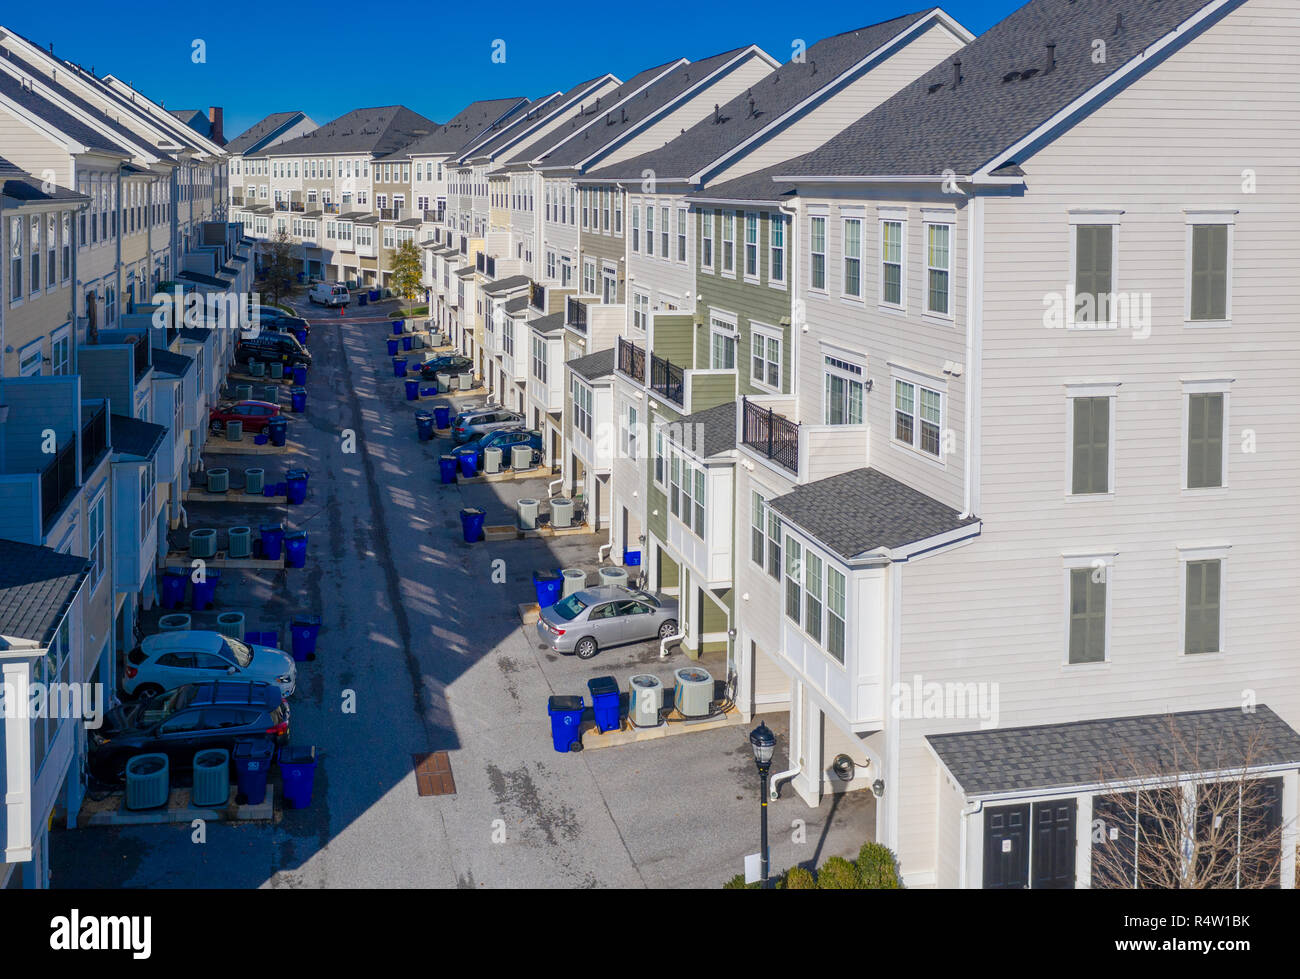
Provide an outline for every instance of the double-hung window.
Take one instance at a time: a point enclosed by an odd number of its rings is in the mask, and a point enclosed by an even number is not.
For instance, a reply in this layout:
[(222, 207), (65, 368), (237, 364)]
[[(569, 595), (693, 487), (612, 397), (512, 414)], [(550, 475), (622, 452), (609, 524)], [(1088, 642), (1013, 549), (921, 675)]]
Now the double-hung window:
[(1070, 450), (1071, 473), (1070, 478), (1070, 491), (1072, 495), (1095, 495), (1111, 493), (1111, 459), (1113, 415), (1111, 394), (1091, 393), (1072, 397), (1070, 402), (1072, 435)]
[(942, 416), (942, 393), (908, 381), (895, 379), (895, 416), (894, 439), (935, 457), (940, 456)]
[(669, 207), (665, 206), (660, 208), (660, 252), (663, 258), (667, 260), (671, 258), (670, 243), (671, 234), (670, 217), (671, 212)]
[(809, 237), (810, 257), (810, 288), (816, 290), (826, 290), (826, 218), (822, 216), (811, 216), (810, 221), (810, 233)]
[(811, 639), (820, 644), (822, 640), (823, 608), (823, 568), (821, 558), (811, 550), (806, 550), (804, 562), (804, 628)]
[(1180, 549), (1179, 557), (1183, 565), (1184, 611), (1182, 652), (1189, 654), (1223, 652), (1222, 614), (1225, 561), (1228, 551), (1226, 547), (1205, 548)]
[(701, 266), (712, 271), (714, 263), (713, 257), (715, 212), (703, 211), (700, 216), (701, 228)]
[(785, 544), (785, 610), (787, 618), (796, 624), (800, 624), (802, 620), (802, 585), (804, 566), (802, 545), (795, 539), (787, 536)]
[(735, 214), (729, 210), (722, 213), (722, 271), (727, 274), (734, 274), (735, 269), (734, 240), (734, 232)]
[(926, 224), (926, 266), (927, 280), (925, 308), (927, 312), (945, 316), (951, 315), (951, 248), (952, 226), (947, 224)]
[(1208, 390), (1211, 384), (1190, 384), (1185, 386), (1187, 418), (1186, 478), (1185, 485), (1188, 489), (1216, 488), (1224, 486), (1226, 390)]
[(759, 243), (758, 226), (758, 215), (754, 213), (746, 213), (744, 217), (745, 225), (744, 236), (744, 273), (747, 278), (757, 278), (759, 274), (758, 265)]
[(1115, 227), (1111, 224), (1075, 224), (1074, 229), (1074, 241), (1075, 261), (1073, 322), (1077, 324), (1103, 324), (1111, 322), (1113, 308)]
[(713, 316), (710, 323), (711, 343), (710, 368), (716, 370), (734, 370), (735, 360), (737, 341), (737, 332), (735, 324)]
[(778, 331), (751, 323), (750, 329), (751, 363), (751, 380), (754, 384), (778, 391), (781, 389), (781, 335)]
[(640, 204), (633, 204), (631, 208), (631, 250), (636, 253), (640, 248)]
[(687, 259), (687, 210), (684, 208), (678, 208), (677, 213), (677, 261), (684, 263)]
[(1107, 646), (1110, 566), (1104, 558), (1077, 558), (1067, 560), (1067, 609), (1068, 621), (1067, 662), (1073, 664), (1104, 662), (1107, 657)]
[(647, 203), (645, 210), (645, 254), (652, 256), (655, 254), (655, 243), (654, 239), (655, 229), (655, 207), (651, 204)]
[(901, 220), (885, 219), (880, 222), (881, 256), (881, 303), (887, 306), (903, 308), (903, 266), (904, 244), (904, 224)]
[(773, 215), (770, 222), (769, 233), (769, 283), (783, 283), (785, 279), (785, 225), (784, 218), (779, 215)]
[(544, 386), (548, 380), (548, 365), (546, 353), (546, 341), (534, 334), (531, 339), (531, 363), (532, 373)]
[(1230, 272), (1232, 224), (1230, 215), (1194, 215), (1188, 214), (1188, 286), (1187, 321), (1195, 323), (1223, 323), (1230, 319)]
[(751, 560), (776, 580), (781, 580), (782, 527), (779, 516), (768, 505), (764, 497), (757, 492), (751, 490)]
[(863, 423), (863, 398), (864, 394), (863, 369), (860, 365), (832, 356), (825, 356), (825, 402), (824, 423), (830, 425), (855, 425)]
[(574, 413), (573, 417), (574, 427), (588, 438), (592, 438), (592, 410), (593, 394), (591, 390), (574, 376), (571, 380), (571, 393)]
[(834, 659), (842, 665), (845, 661), (846, 633), (846, 576), (829, 564), (825, 567), (826, 575), (826, 628), (825, 647)]
[(846, 218), (843, 223), (843, 292), (846, 297), (862, 298), (862, 220), (858, 218)]

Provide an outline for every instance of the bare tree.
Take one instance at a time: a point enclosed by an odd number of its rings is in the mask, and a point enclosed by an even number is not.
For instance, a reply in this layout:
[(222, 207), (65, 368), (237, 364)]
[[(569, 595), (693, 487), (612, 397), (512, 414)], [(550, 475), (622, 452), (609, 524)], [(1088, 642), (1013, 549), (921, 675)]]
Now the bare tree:
[(294, 275), (292, 252), (293, 244), (287, 231), (281, 230), (274, 237), (269, 246), (269, 260), (266, 267), (266, 286), (272, 297), (271, 301), (274, 305), (291, 289)]
[(1141, 754), (1126, 749), (1102, 765), (1102, 781), (1108, 790), (1094, 799), (1092, 834), (1092, 886), (1098, 888), (1212, 889), (1279, 887), (1282, 829), (1280, 780), (1250, 773), (1261, 764), (1262, 747), (1259, 730), (1212, 741), (1172, 716), (1166, 718), (1161, 744)]

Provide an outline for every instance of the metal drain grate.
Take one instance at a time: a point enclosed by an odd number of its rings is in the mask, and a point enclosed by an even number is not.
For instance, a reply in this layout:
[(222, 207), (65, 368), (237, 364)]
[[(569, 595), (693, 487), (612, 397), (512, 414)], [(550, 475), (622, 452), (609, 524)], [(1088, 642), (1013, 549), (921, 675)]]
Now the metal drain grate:
[(411, 754), (416, 779), (418, 796), (456, 795), (456, 790), (447, 751), (438, 751), (424, 754)]

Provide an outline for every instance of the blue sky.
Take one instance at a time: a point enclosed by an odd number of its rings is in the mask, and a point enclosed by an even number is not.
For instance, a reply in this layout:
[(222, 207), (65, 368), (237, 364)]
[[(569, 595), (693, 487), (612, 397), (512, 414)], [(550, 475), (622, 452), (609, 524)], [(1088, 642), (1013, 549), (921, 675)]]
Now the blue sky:
[[(625, 79), (644, 68), (684, 55), (693, 60), (754, 42), (782, 62), (789, 59), (795, 38), (808, 42), (925, 7), (925, 0), (889, 0), (873, 5), (792, 4), (787, 0), (754, 0), (722, 6), (680, 0), (579, 6), (582, 16), (564, 16), (565, 4), (529, 4), (502, 1), (482, 6), (493, 11), (490, 19), (476, 14), (477, 4), (432, 4), (393, 0), (376, 4), (323, 0), (307, 5), (270, 0), (245, 8), (206, 3), (190, 9), (171, 0), (134, 0), (127, 6), (72, 0), (67, 4), (11, 5), (1, 22), (39, 44), (54, 42), (56, 54), (104, 73), (112, 72), (170, 108), (224, 107), (227, 139), (270, 112), (302, 108), (319, 124), (356, 107), (401, 103), (441, 123), (473, 99), (549, 93), (607, 71)], [(977, 34), (1020, 5), (1024, 0), (951, 0), (942, 7)], [(492, 44), (498, 38), (505, 41), (505, 63), (492, 62)], [(194, 40), (205, 42), (206, 63), (193, 63)]]

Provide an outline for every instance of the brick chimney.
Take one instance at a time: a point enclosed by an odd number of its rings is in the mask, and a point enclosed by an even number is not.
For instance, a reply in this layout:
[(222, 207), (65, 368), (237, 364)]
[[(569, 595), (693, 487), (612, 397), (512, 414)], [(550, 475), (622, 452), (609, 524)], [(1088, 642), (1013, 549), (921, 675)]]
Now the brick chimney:
[(209, 119), (211, 127), (211, 139), (218, 145), (225, 145), (223, 126), (223, 108), (214, 106), (209, 108)]

